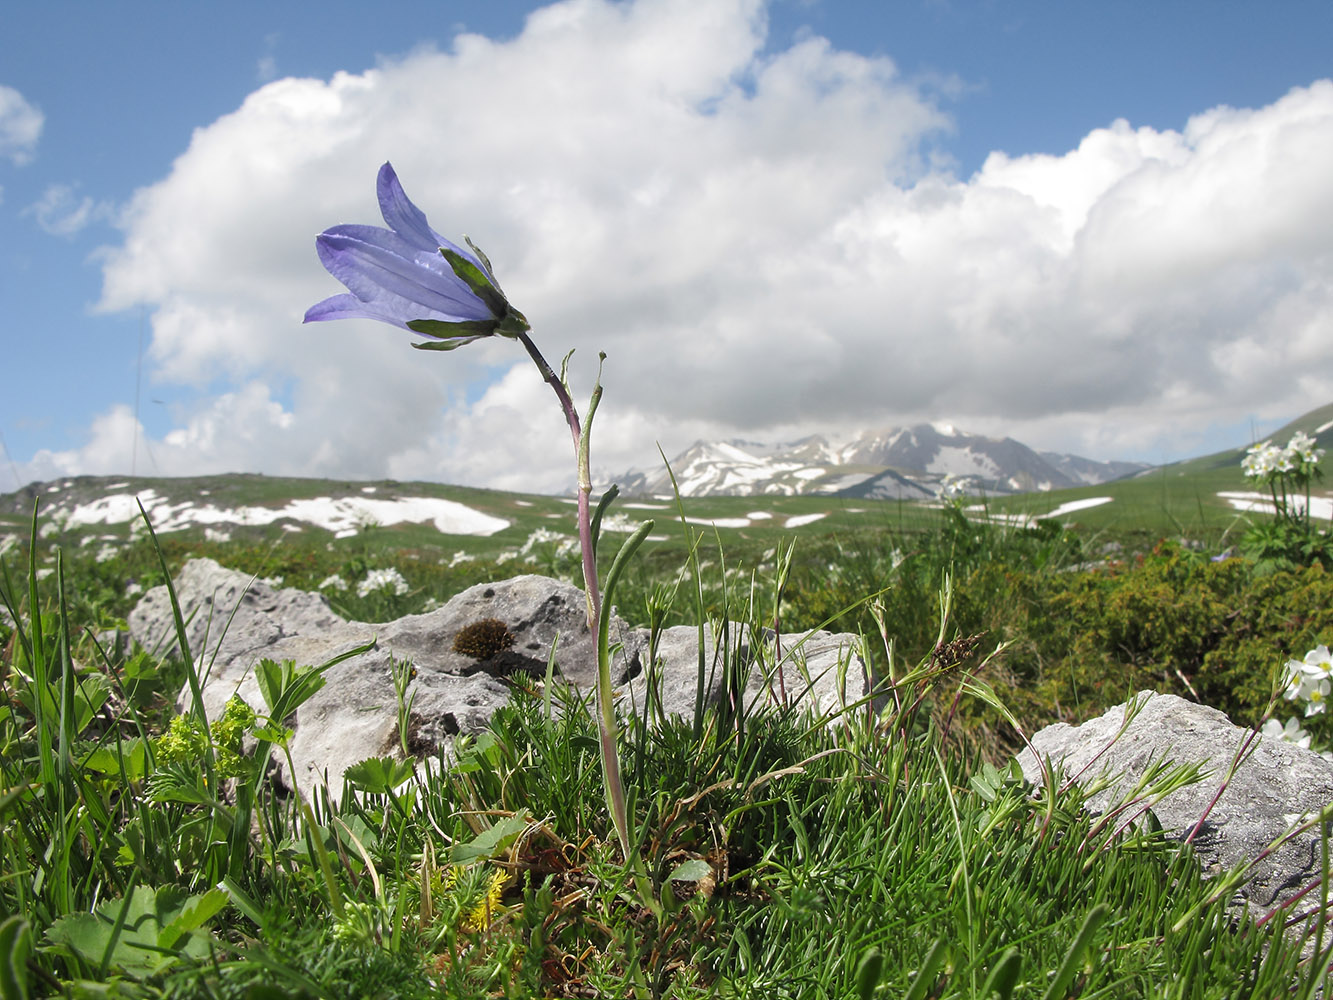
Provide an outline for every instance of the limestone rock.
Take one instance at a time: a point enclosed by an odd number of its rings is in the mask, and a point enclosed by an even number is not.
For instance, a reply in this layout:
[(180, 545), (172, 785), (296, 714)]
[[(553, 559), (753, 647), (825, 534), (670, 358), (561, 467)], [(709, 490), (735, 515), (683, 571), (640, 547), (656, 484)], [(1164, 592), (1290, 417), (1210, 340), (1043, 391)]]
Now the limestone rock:
[[(1117, 785), (1092, 797), (1088, 807), (1101, 811), (1131, 788), (1152, 760), (1205, 764), (1213, 773), (1199, 782), (1167, 795), (1152, 810), (1166, 831), (1179, 839), (1188, 836), (1218, 790), (1241, 743), (1252, 731), (1233, 725), (1222, 712), (1174, 696), (1141, 692), (1147, 703), (1120, 738), (1111, 743), (1124, 720), (1124, 704), (1077, 727), (1064, 724), (1050, 725), (1031, 738), (1037, 752), (1083, 783), (1103, 774), (1117, 777)], [(1333, 765), (1315, 753), (1275, 738), (1260, 736), (1211, 811), (1192, 843), (1207, 875), (1214, 875), (1257, 857), (1290, 827), (1293, 814), (1315, 814), (1333, 800)], [(1320, 843), (1317, 829), (1294, 839), (1257, 864), (1235, 903), (1248, 901), (1253, 912), (1267, 913), (1320, 875)], [(1035, 783), (1042, 781), (1040, 765), (1027, 749), (1017, 757), (1026, 777)]]
[[(188, 561), (174, 584), (185, 619), (188, 644), (203, 679), (203, 697), (208, 717), (216, 718), (233, 692), (259, 710), (264, 707), (252, 669), (261, 658), (314, 666), (375, 640), (377, 647), (329, 668), (326, 685), (285, 722), (295, 732), (289, 743), (296, 773), (287, 776), (284, 758), (276, 756), (285, 780), (307, 794), (323, 780), (338, 797), (346, 768), (368, 757), (399, 754), (398, 713), (390, 658), (410, 661), (415, 669), (409, 748), (427, 757), (449, 746), (451, 735), (483, 730), (494, 711), (508, 701), (510, 680), (517, 675), (542, 680), (555, 637), (558, 675), (587, 692), (596, 680), (596, 638), (587, 630), (584, 593), (570, 584), (532, 575), (471, 587), (435, 611), (380, 624), (346, 621), (336, 614), (321, 595), (270, 586), (206, 559)], [(810, 691), (819, 712), (842, 704), (838, 688), (841, 656), (848, 703), (865, 695), (865, 667), (853, 653), (853, 636), (818, 632), (805, 639), (783, 636), (783, 654), (792, 653), (782, 671), (788, 696), (794, 701)], [(667, 712), (692, 715), (697, 674), (697, 631), (678, 628), (667, 630), (653, 674), (661, 683)], [(647, 679), (640, 666), (648, 632), (632, 629), (612, 611), (611, 638), (622, 647), (613, 662), (613, 683), (620, 687), (624, 709), (643, 705)], [(165, 586), (148, 592), (128, 618), (131, 638), (145, 648), (168, 652), (176, 646), (175, 624)], [(489, 617), (505, 622), (515, 639), (512, 646), (481, 662), (453, 651), (453, 639), (464, 626)], [(754, 675), (744, 695), (751, 706), (769, 697), (762, 676)], [(721, 697), (720, 677), (711, 679), (709, 698)], [(188, 685), (178, 697), (182, 708), (191, 698)], [(739, 660), (749, 663), (752, 652), (742, 644)]]
[[(510, 695), (504, 679), (516, 673), (544, 676), (551, 642), (558, 632), (557, 665), (560, 675), (583, 687), (595, 678), (595, 638), (588, 633), (583, 592), (567, 584), (532, 575), (470, 588), (436, 611), (379, 624), (346, 621), (336, 614), (321, 595), (272, 587), (206, 559), (187, 562), (175, 583), (191, 651), (202, 674), (204, 703), (210, 718), (216, 718), (233, 692), (260, 710), (263, 706), (252, 668), (262, 658), (315, 666), (373, 640), (377, 648), (333, 666), (326, 674), (327, 683), (286, 722), (295, 731), (289, 747), (298, 773), (285, 779), (307, 792), (327, 776), (331, 793), (338, 795), (344, 770), (369, 756), (394, 754), (399, 746), (397, 705), (389, 659), (410, 660), (415, 670), (411, 740), (422, 753), (432, 753), (455, 733), (479, 731)], [(129, 616), (130, 635), (143, 647), (166, 651), (175, 646), (174, 622), (165, 586), (151, 590)], [(483, 617), (505, 621), (516, 638), (512, 648), (482, 664), (452, 650), (457, 630)], [(614, 665), (621, 679), (637, 669), (635, 638), (623, 621), (613, 617), (612, 628), (625, 644), (625, 652)], [(178, 699), (183, 707), (191, 696), (187, 686)]]
[[(745, 707), (803, 702), (817, 714), (832, 713), (865, 697), (869, 688), (857, 638), (853, 634), (818, 631), (800, 635), (784, 634), (776, 647), (772, 629), (762, 635), (763, 650), (753, 649), (746, 629), (732, 622), (726, 636), (731, 662), (749, 675), (744, 694)], [(641, 673), (628, 684), (627, 696), (638, 712), (644, 709), (650, 680), (659, 687), (662, 711), (688, 718), (693, 714), (699, 677), (699, 630), (693, 626), (677, 626), (663, 630), (657, 649), (658, 668)], [(711, 625), (704, 624), (704, 659), (705, 703), (717, 704), (725, 697), (724, 658)], [(782, 667), (780, 676), (773, 663), (780, 656)], [(641, 637), (646, 661), (647, 633)]]

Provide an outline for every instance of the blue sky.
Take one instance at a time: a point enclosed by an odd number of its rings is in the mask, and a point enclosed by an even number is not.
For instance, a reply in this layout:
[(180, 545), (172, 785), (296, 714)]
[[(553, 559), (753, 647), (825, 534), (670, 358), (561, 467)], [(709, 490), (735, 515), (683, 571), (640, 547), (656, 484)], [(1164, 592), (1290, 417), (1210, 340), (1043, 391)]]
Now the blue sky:
[(0, 282), (7, 378), (0, 400), (0, 487), (73, 473), (189, 474), (212, 471), (436, 479), (508, 488), (561, 489), (569, 480), (558, 413), (511, 344), (481, 344), (452, 355), (419, 355), (391, 330), (358, 323), (300, 326), (305, 306), (340, 289), (314, 259), (312, 235), (337, 222), (375, 222), (374, 170), (389, 158), (437, 230), (477, 238), (553, 360), (576, 346), (575, 386), (590, 387), (597, 350), (609, 353), (597, 462), (609, 474), (707, 436), (777, 440), (930, 419), (1100, 458), (1172, 459), (1226, 446), (1333, 398), (1333, 238), (1328, 234), (1333, 131), (1333, 7), (1325, 2), (1022, 3), (675, 0), (468, 3), (292, 4), (51, 3), (9, 9), (0, 41)]

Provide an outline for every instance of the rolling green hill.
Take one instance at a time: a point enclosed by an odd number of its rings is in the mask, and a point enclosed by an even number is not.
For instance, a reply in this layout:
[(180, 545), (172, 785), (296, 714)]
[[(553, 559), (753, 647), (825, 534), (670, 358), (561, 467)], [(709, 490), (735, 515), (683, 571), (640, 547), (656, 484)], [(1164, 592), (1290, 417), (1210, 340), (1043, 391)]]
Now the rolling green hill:
[[(142, 498), (157, 530), (183, 542), (231, 541), (354, 550), (373, 535), (378, 545), (449, 558), (523, 559), (542, 546), (552, 548), (575, 537), (573, 498), (515, 493), (419, 482), (325, 480), (229, 474), (186, 478), (71, 477), (0, 496), (0, 545), (11, 545), (28, 534), (35, 508), (45, 537), (72, 546), (113, 545), (128, 539), (139, 516), (134, 497)], [(1069, 526), (1115, 537), (1183, 536), (1213, 541), (1229, 537), (1249, 518), (1219, 494), (1253, 491), (1239, 468), (1245, 447), (1154, 468), (1132, 477), (1099, 485), (995, 498), (969, 504), (969, 516), (1008, 519), (1054, 517)], [(682, 506), (689, 521), (727, 545), (768, 546), (781, 538), (822, 538), (885, 530), (910, 532), (930, 527), (940, 516), (937, 503), (808, 496), (686, 498)], [(605, 525), (610, 537), (649, 517), (658, 522), (646, 551), (683, 544), (679, 510), (674, 500), (618, 500)], [(1332, 403), (1306, 414), (1277, 431), (1271, 439), (1283, 444), (1298, 430), (1314, 436), (1325, 449), (1333, 447)], [(453, 515), (503, 521), (499, 528), (454, 531)], [(408, 510), (433, 505), (438, 517)], [(1333, 493), (1321, 487), (1314, 495), (1327, 498)]]

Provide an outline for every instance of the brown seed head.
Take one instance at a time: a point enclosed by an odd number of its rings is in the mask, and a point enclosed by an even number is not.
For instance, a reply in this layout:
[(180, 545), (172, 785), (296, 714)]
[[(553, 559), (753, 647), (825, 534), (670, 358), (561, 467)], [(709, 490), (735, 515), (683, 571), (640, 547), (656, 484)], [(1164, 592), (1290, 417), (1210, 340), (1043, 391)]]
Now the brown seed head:
[(466, 625), (456, 634), (453, 644), (454, 651), (477, 660), (488, 660), (503, 650), (510, 648), (515, 644), (515, 637), (506, 624), (497, 619), (487, 618)]

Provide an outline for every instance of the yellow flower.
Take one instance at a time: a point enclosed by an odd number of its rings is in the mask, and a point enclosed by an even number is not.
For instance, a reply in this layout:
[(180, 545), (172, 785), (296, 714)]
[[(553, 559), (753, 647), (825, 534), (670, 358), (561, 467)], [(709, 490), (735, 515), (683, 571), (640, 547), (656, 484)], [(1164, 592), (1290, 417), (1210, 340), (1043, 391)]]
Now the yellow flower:
[(461, 926), (466, 931), (478, 931), (487, 929), (499, 911), (502, 894), (509, 880), (508, 874), (502, 869), (481, 866), (474, 868), (451, 867), (445, 874), (444, 890), (455, 892), (463, 905), (465, 912)]

